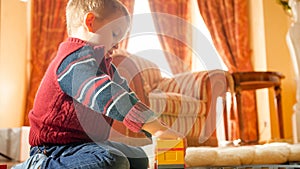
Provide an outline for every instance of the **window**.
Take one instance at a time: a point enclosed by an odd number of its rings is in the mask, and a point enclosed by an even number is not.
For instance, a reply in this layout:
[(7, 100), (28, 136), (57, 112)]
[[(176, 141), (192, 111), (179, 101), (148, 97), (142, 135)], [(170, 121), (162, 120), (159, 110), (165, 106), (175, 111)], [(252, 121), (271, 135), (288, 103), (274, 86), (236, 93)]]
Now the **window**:
[[(148, 0), (136, 0), (135, 3), (133, 20), (132, 21), (132, 29), (128, 43), (128, 47), (127, 50), (131, 53), (149, 60), (153, 62), (158, 65), (162, 72), (162, 76), (167, 77), (173, 76), (172, 72), (164, 55), (163, 50), (160, 43), (156, 33), (154, 23), (151, 16), (151, 11), (149, 5)], [(208, 30), (200, 14), (198, 7), (197, 1), (194, 0), (189, 2), (193, 3), (191, 4), (192, 8), (193, 36), (193, 40), (192, 44), (194, 49), (202, 45), (204, 40), (205, 45), (213, 48), (215, 55), (215, 59), (208, 62), (217, 62), (221, 64), (212, 64), (216, 67), (211, 66), (208, 68), (215, 69), (220, 69), (227, 70), (225, 65), (216, 51), (213, 44), (212, 39)], [(192, 71), (198, 71), (207, 70), (205, 61), (201, 61), (202, 58), (195, 53), (193, 53), (192, 64)], [(218, 122), (217, 133), (219, 140), (225, 140), (224, 128), (223, 117), (222, 115), (218, 115), (217, 124)], [(218, 98), (217, 111), (219, 114), (222, 113), (223, 101)], [(140, 31), (141, 27), (147, 27), (146, 31)], [(201, 38), (195, 38), (198, 33), (202, 34)], [(203, 54), (201, 51), (197, 53)]]
[[(135, 2), (134, 13), (132, 23), (132, 29), (128, 43), (128, 47), (127, 50), (131, 53), (147, 59), (154, 62), (158, 65), (162, 72), (164, 76), (172, 76), (171, 70), (165, 57), (161, 46), (158, 38), (156, 34), (154, 23), (151, 16), (151, 11), (149, 5), (148, 0), (136, 0)], [(192, 5), (193, 17), (193, 24), (195, 31), (200, 32), (204, 35), (212, 45), (212, 40), (209, 32), (202, 18), (198, 9), (197, 1), (191, 1)], [(206, 70), (205, 63), (201, 62), (201, 60), (193, 53), (193, 60), (192, 71), (197, 71)], [(193, 38), (193, 46), (199, 45), (199, 39)], [(141, 27), (147, 27), (147, 31), (140, 33)], [(222, 67), (218, 69), (227, 69), (219, 57), (219, 61), (222, 63)]]
[[(156, 33), (154, 23), (151, 16), (151, 13), (149, 5), (148, 0), (136, 0), (135, 3), (133, 20), (132, 21), (132, 29), (130, 37), (130, 39), (128, 42), (128, 46), (127, 50), (131, 53), (135, 54), (148, 60), (153, 61), (158, 65), (162, 72), (164, 76), (172, 76), (171, 71), (171, 70), (165, 57), (160, 43)], [(140, 29), (141, 26), (147, 26), (147, 32), (140, 33), (139, 29)], [(147, 19), (147, 23), (144, 22), (144, 19)], [(141, 23), (146, 24), (148, 25), (140, 25)]]

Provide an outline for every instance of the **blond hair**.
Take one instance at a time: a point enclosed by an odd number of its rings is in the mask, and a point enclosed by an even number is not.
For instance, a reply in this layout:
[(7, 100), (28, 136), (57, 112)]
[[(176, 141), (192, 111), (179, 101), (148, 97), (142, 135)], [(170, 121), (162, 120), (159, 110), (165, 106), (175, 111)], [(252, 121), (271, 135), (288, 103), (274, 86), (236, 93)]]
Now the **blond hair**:
[(130, 23), (130, 20), (129, 13), (127, 9), (120, 1), (116, 0), (69, 0), (66, 9), (66, 18), (67, 30), (69, 35), (72, 35), (73, 30), (81, 26), (83, 22), (85, 14), (89, 12), (91, 12), (95, 14), (96, 18), (100, 20), (104, 20), (109, 16), (114, 13), (118, 11), (122, 12), (127, 18), (127, 19)]

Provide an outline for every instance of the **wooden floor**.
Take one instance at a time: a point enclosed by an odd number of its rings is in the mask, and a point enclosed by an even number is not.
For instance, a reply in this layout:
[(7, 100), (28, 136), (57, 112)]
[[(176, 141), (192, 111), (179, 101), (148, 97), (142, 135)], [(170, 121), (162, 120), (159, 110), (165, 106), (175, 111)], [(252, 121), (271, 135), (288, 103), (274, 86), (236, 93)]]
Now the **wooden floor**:
[(185, 169), (299, 169), (300, 167), (300, 165), (298, 164), (283, 164), (273, 165), (269, 164), (271, 165), (249, 165), (233, 166), (211, 166), (203, 167), (205, 166), (199, 167), (189, 167)]
[[(186, 169), (276, 169), (274, 168), (279, 169), (277, 168), (284, 169), (299, 169), (300, 167), (300, 163), (292, 163), (290, 164), (272, 165), (254, 165), (230, 166), (221, 166), (213, 167), (215, 166), (210, 166), (204, 167), (206, 166), (198, 167), (189, 167)], [(19, 163), (19, 162), (4, 161), (0, 161), (0, 169), (1, 169), (2, 165), (7, 165), (7, 169), (9, 169), (13, 166)]]

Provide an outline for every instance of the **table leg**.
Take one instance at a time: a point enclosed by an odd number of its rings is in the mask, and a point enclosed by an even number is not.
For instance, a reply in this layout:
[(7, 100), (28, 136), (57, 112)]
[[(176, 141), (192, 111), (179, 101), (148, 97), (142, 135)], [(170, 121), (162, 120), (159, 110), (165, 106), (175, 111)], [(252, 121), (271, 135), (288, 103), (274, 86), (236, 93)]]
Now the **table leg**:
[(277, 115), (279, 127), (280, 137), (281, 139), (284, 138), (284, 131), (283, 116), (282, 111), (281, 96), (281, 90), (280, 86), (276, 86), (274, 87), (275, 93), (274, 92), (275, 96), (275, 100), (276, 104)]
[(243, 133), (243, 125), (244, 123), (242, 113), (242, 104), (241, 95), (240, 91), (236, 91), (235, 95), (236, 99), (236, 107), (238, 114), (238, 118), (239, 130), (238, 128), (239, 132), (239, 138), (243, 141), (244, 136)]

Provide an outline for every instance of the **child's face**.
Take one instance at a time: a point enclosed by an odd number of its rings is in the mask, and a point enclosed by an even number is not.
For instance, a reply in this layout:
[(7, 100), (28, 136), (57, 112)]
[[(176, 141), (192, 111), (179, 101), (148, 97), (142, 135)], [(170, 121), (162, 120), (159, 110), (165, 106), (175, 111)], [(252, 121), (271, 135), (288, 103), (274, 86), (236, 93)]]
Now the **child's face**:
[(113, 52), (113, 50), (117, 48), (120, 41), (124, 36), (127, 32), (129, 27), (129, 24), (125, 16), (124, 16), (119, 13), (120, 14), (116, 13), (114, 14), (104, 21), (100, 22), (96, 20), (95, 19), (94, 26), (94, 27), (96, 31), (95, 33), (96, 35), (93, 40), (97, 45), (104, 45), (105, 49), (105, 52), (107, 56), (111, 55)]

